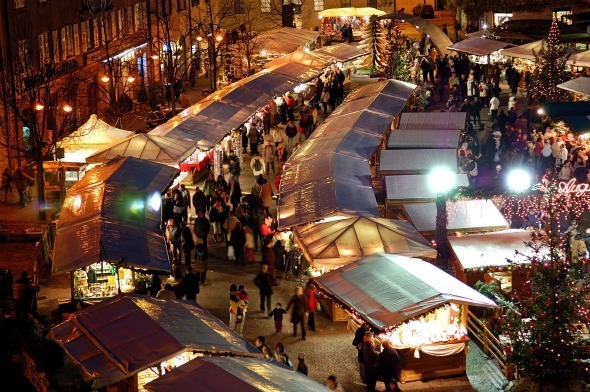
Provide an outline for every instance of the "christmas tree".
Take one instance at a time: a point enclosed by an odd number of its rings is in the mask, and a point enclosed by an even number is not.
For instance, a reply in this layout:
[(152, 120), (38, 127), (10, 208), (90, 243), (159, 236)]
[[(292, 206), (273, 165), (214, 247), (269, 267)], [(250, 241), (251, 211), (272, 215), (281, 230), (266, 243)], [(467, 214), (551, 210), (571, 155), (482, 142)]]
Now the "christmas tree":
[(542, 102), (560, 102), (569, 100), (570, 94), (565, 90), (558, 88), (557, 85), (570, 79), (566, 64), (569, 57), (568, 50), (568, 46), (560, 43), (559, 36), (559, 28), (556, 19), (553, 19), (547, 38), (543, 42), (543, 46), (537, 53), (533, 50), (534, 60), (534, 70), (532, 74), (532, 89), (531, 93), (532, 97)]
[[(590, 365), (583, 362), (586, 357), (587, 340), (582, 339), (580, 327), (589, 321), (586, 298), (587, 290), (580, 281), (581, 271), (585, 264), (580, 261), (574, 263), (567, 247), (568, 239), (559, 225), (559, 221), (571, 208), (571, 198), (576, 198), (575, 194), (559, 193), (556, 184), (546, 182), (542, 202), (542, 229), (533, 232), (531, 242), (526, 245), (531, 249), (530, 256), (521, 255), (530, 262), (529, 279), (521, 291), (513, 295), (518, 308), (508, 311), (502, 322), (502, 329), (510, 340), (510, 352), (507, 360), (514, 365), (525, 378), (547, 390), (552, 386), (557, 390), (572, 390), (574, 382), (584, 379)], [(515, 269), (522, 269), (523, 265), (517, 265)]]
[(400, 32), (399, 23), (396, 19), (390, 27), (390, 31), (388, 35), (386, 55), (384, 55), (386, 62), (384, 73), (384, 77), (387, 79), (394, 79), (409, 82), (411, 78), (411, 65), (409, 55), (409, 50), (406, 45), (406, 37)]

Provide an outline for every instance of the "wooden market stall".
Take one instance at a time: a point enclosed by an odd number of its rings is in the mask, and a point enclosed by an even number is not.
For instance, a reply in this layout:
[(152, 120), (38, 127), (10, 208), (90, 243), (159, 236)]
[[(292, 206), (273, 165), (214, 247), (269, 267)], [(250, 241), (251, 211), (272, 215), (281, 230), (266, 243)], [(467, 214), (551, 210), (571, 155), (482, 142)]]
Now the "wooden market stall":
[(457, 129), (461, 130), (465, 129), (466, 119), (466, 113), (462, 112), (443, 112), (421, 113), (406, 112), (402, 114), (398, 127), (400, 129), (435, 129), (439, 130), (448, 129)]
[(379, 339), (388, 339), (400, 355), (399, 380), (404, 382), (462, 374), (466, 372), (466, 354), (469, 342), (466, 326), (467, 306), (496, 307), (495, 303), (433, 265), (424, 261), (397, 255), (386, 255), (380, 254), (366, 257), (316, 278), (315, 282), (320, 294), (331, 298), (351, 313), (351, 319), (359, 324), (362, 319), (379, 333)]
[(455, 149), (406, 149), (402, 150), (382, 150), (379, 166), (379, 174), (382, 176), (400, 174), (424, 174), (437, 167), (446, 167), (452, 170), (457, 167), (457, 153)]

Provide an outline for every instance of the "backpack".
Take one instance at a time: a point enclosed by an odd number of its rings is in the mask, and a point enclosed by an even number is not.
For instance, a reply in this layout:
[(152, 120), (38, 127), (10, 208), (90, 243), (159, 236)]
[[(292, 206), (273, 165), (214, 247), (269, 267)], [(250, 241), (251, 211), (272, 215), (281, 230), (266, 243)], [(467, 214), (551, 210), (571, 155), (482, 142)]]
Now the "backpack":
[(261, 171), (263, 167), (260, 159), (255, 159), (254, 166), (254, 170), (258, 172), (259, 171)]

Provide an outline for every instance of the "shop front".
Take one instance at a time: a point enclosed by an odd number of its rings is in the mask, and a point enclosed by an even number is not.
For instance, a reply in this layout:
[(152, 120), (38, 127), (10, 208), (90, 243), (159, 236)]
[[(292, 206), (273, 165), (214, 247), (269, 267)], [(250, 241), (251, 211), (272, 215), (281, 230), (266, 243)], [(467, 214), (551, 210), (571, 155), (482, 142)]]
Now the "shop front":
[(350, 314), (350, 328), (353, 332), (364, 321), (378, 334), (377, 342), (388, 339), (400, 355), (399, 380), (406, 382), (438, 377), (463, 374), (466, 369), (466, 354), (469, 342), (467, 334), (467, 306), (495, 308), (495, 303), (433, 265), (421, 260), (395, 255), (372, 255), (316, 278), (315, 283), (321, 296), (331, 298)]

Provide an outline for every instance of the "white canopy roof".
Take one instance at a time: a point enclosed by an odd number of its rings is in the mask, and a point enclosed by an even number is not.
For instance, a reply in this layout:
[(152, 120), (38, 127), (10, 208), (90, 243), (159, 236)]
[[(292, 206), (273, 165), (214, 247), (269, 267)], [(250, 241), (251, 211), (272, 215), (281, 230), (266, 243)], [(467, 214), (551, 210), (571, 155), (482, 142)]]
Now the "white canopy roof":
[(403, 150), (382, 150), (379, 165), (379, 170), (380, 174), (419, 174), (428, 172), (437, 167), (445, 167), (454, 170), (457, 166), (457, 154), (456, 149), (407, 149)]
[[(534, 56), (533, 52), (538, 54), (540, 50), (546, 47), (544, 40), (540, 40), (532, 42), (526, 44), (511, 48), (506, 49), (502, 51), (502, 55), (511, 57), (522, 58), (530, 60), (534, 60)], [(572, 55), (581, 51), (573, 47), (569, 46), (566, 53)]]
[(357, 16), (369, 16), (376, 15), (378, 16), (387, 14), (386, 12), (370, 7), (354, 8), (356, 7), (347, 7), (343, 8), (336, 8), (326, 9), (319, 12), (319, 18), (328, 17), (334, 17)]
[(466, 113), (462, 112), (441, 112), (419, 113), (406, 112), (402, 114), (398, 128), (401, 129), (435, 129), (439, 130), (442, 129), (461, 130), (465, 128), (466, 117)]
[[(448, 230), (471, 231), (488, 231), (502, 229), (508, 229), (508, 223), (495, 205), (491, 200), (463, 200), (447, 203), (448, 219)], [(434, 202), (427, 203), (409, 203), (402, 205), (410, 220), (419, 232), (433, 232), (436, 228), (436, 206)]]
[(560, 84), (556, 87), (576, 93), (586, 95), (590, 95), (590, 77), (578, 77)]
[(527, 263), (529, 262), (524, 255), (533, 256), (533, 250), (526, 246), (525, 242), (531, 242), (531, 232), (524, 230), (507, 230), (481, 234), (473, 234), (458, 236), (448, 236), (448, 240), (455, 255), (463, 268), (468, 269), (489, 266), (504, 266), (509, 264), (508, 260), (518, 263)]
[(587, 51), (584, 51), (572, 54), (571, 55), (568, 59), (567, 63), (578, 67), (590, 67), (590, 50), (585, 50)]
[[(428, 183), (430, 175), (424, 174), (422, 175), (394, 175), (385, 177), (386, 197), (388, 201), (398, 202), (417, 201), (428, 201), (436, 199), (437, 193)], [(455, 179), (454, 182), (455, 186), (469, 187), (468, 179), (466, 174), (454, 174)]]
[(387, 143), (387, 149), (426, 149), (430, 148), (445, 149), (455, 149), (459, 147), (460, 133), (462, 132), (458, 129), (454, 130), (448, 129), (397, 129), (390, 132)]
[(63, 148), (65, 153), (63, 161), (70, 162), (86, 162), (85, 159), (97, 151), (113, 143), (128, 137), (134, 135), (134, 132), (123, 130), (112, 126), (98, 118), (97, 114), (92, 114), (86, 123), (81, 126), (66, 138), (58, 143), (58, 147)]
[(449, 50), (482, 56), (487, 55), (511, 45), (501, 41), (479, 37), (473, 37), (458, 42), (448, 47)]
[(319, 32), (308, 30), (289, 27), (279, 27), (281, 28), (272, 29), (261, 33), (256, 36), (253, 41), (257, 52), (264, 51), (271, 53), (282, 53), (287, 54), (306, 47), (306, 45), (316, 41), (319, 36)]
[(400, 324), (407, 320), (421, 315), (447, 303), (452, 303), (488, 307), (496, 307), (495, 303), (445, 272), (431, 264), (421, 260), (395, 255), (380, 254), (366, 257), (316, 278), (317, 284), (337, 299), (356, 311), (365, 320), (380, 330)]
[(363, 257), (377, 253), (397, 254), (412, 257), (436, 258), (436, 250), (431, 247), (428, 241), (421, 236), (408, 221), (400, 220), (393, 220), (381, 218), (355, 217), (296, 227), (294, 233), (308, 260), (315, 267), (344, 265)]

